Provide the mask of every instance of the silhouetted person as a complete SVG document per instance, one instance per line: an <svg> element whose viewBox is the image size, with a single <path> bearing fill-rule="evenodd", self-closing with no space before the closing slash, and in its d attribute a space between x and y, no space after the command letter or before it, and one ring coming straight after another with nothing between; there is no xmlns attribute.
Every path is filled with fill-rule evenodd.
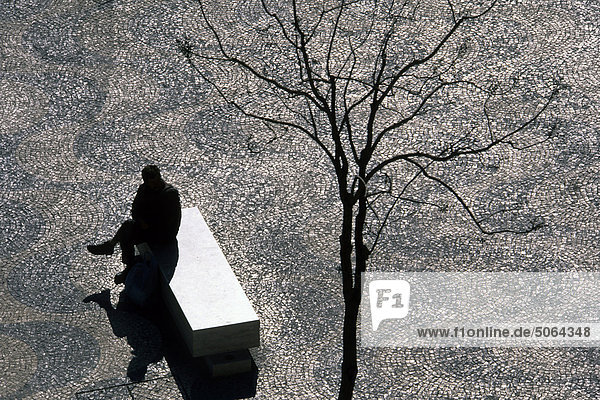
<svg viewBox="0 0 600 400"><path fill-rule="evenodd" d="M166 183L161 177L159 168L154 165L146 165L142 171L143 184L139 186L133 202L131 211L132 219L124 222L118 230L113 238L99 245L88 245L87 249L94 255L112 255L115 245L119 242L122 252L122 260L125 265L125 269L114 277L115 284L123 283L134 262L134 245L145 242L151 247L175 242L181 220L181 205L178 191L171 185Z"/></svg>

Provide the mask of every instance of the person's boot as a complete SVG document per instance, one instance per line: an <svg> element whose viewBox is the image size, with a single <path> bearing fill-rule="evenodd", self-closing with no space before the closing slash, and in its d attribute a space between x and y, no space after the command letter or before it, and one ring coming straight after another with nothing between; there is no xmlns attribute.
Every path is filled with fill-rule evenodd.
<svg viewBox="0 0 600 400"><path fill-rule="evenodd" d="M110 240L98 245L89 245L87 246L87 250L91 253L95 255L112 255L114 250L114 245Z"/></svg>

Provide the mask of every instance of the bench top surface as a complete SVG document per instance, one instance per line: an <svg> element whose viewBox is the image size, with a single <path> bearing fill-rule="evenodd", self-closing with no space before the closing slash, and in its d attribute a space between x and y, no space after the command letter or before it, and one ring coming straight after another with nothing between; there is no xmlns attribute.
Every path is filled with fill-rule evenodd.
<svg viewBox="0 0 600 400"><path fill-rule="evenodd" d="M174 275L169 285L189 323L193 330L206 329L259 320L253 308L200 212L197 207L182 209L182 217L180 229L178 235L179 258Z"/></svg>

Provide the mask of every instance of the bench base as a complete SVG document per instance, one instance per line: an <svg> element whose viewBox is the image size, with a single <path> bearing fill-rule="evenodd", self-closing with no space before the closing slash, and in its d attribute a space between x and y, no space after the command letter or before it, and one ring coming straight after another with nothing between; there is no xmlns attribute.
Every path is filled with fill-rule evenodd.
<svg viewBox="0 0 600 400"><path fill-rule="evenodd" d="M208 373L211 377L220 377L233 375L252 371L252 358L250 352L247 350L239 350L236 351L211 355L202 357Z"/></svg>

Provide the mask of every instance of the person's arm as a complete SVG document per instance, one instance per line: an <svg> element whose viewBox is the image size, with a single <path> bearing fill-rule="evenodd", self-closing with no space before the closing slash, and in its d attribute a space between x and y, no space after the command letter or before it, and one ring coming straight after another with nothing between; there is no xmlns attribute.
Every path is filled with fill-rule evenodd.
<svg viewBox="0 0 600 400"><path fill-rule="evenodd" d="M181 218L181 208L180 199L178 191L174 189L167 193L165 215L165 230L168 236L174 238L176 237L180 226Z"/></svg>
<svg viewBox="0 0 600 400"><path fill-rule="evenodd" d="M143 195L144 190L143 185L140 185L137 191L133 201L131 211L132 219L139 224L142 229L148 229L149 227L148 223L142 217L142 206L141 206Z"/></svg>

